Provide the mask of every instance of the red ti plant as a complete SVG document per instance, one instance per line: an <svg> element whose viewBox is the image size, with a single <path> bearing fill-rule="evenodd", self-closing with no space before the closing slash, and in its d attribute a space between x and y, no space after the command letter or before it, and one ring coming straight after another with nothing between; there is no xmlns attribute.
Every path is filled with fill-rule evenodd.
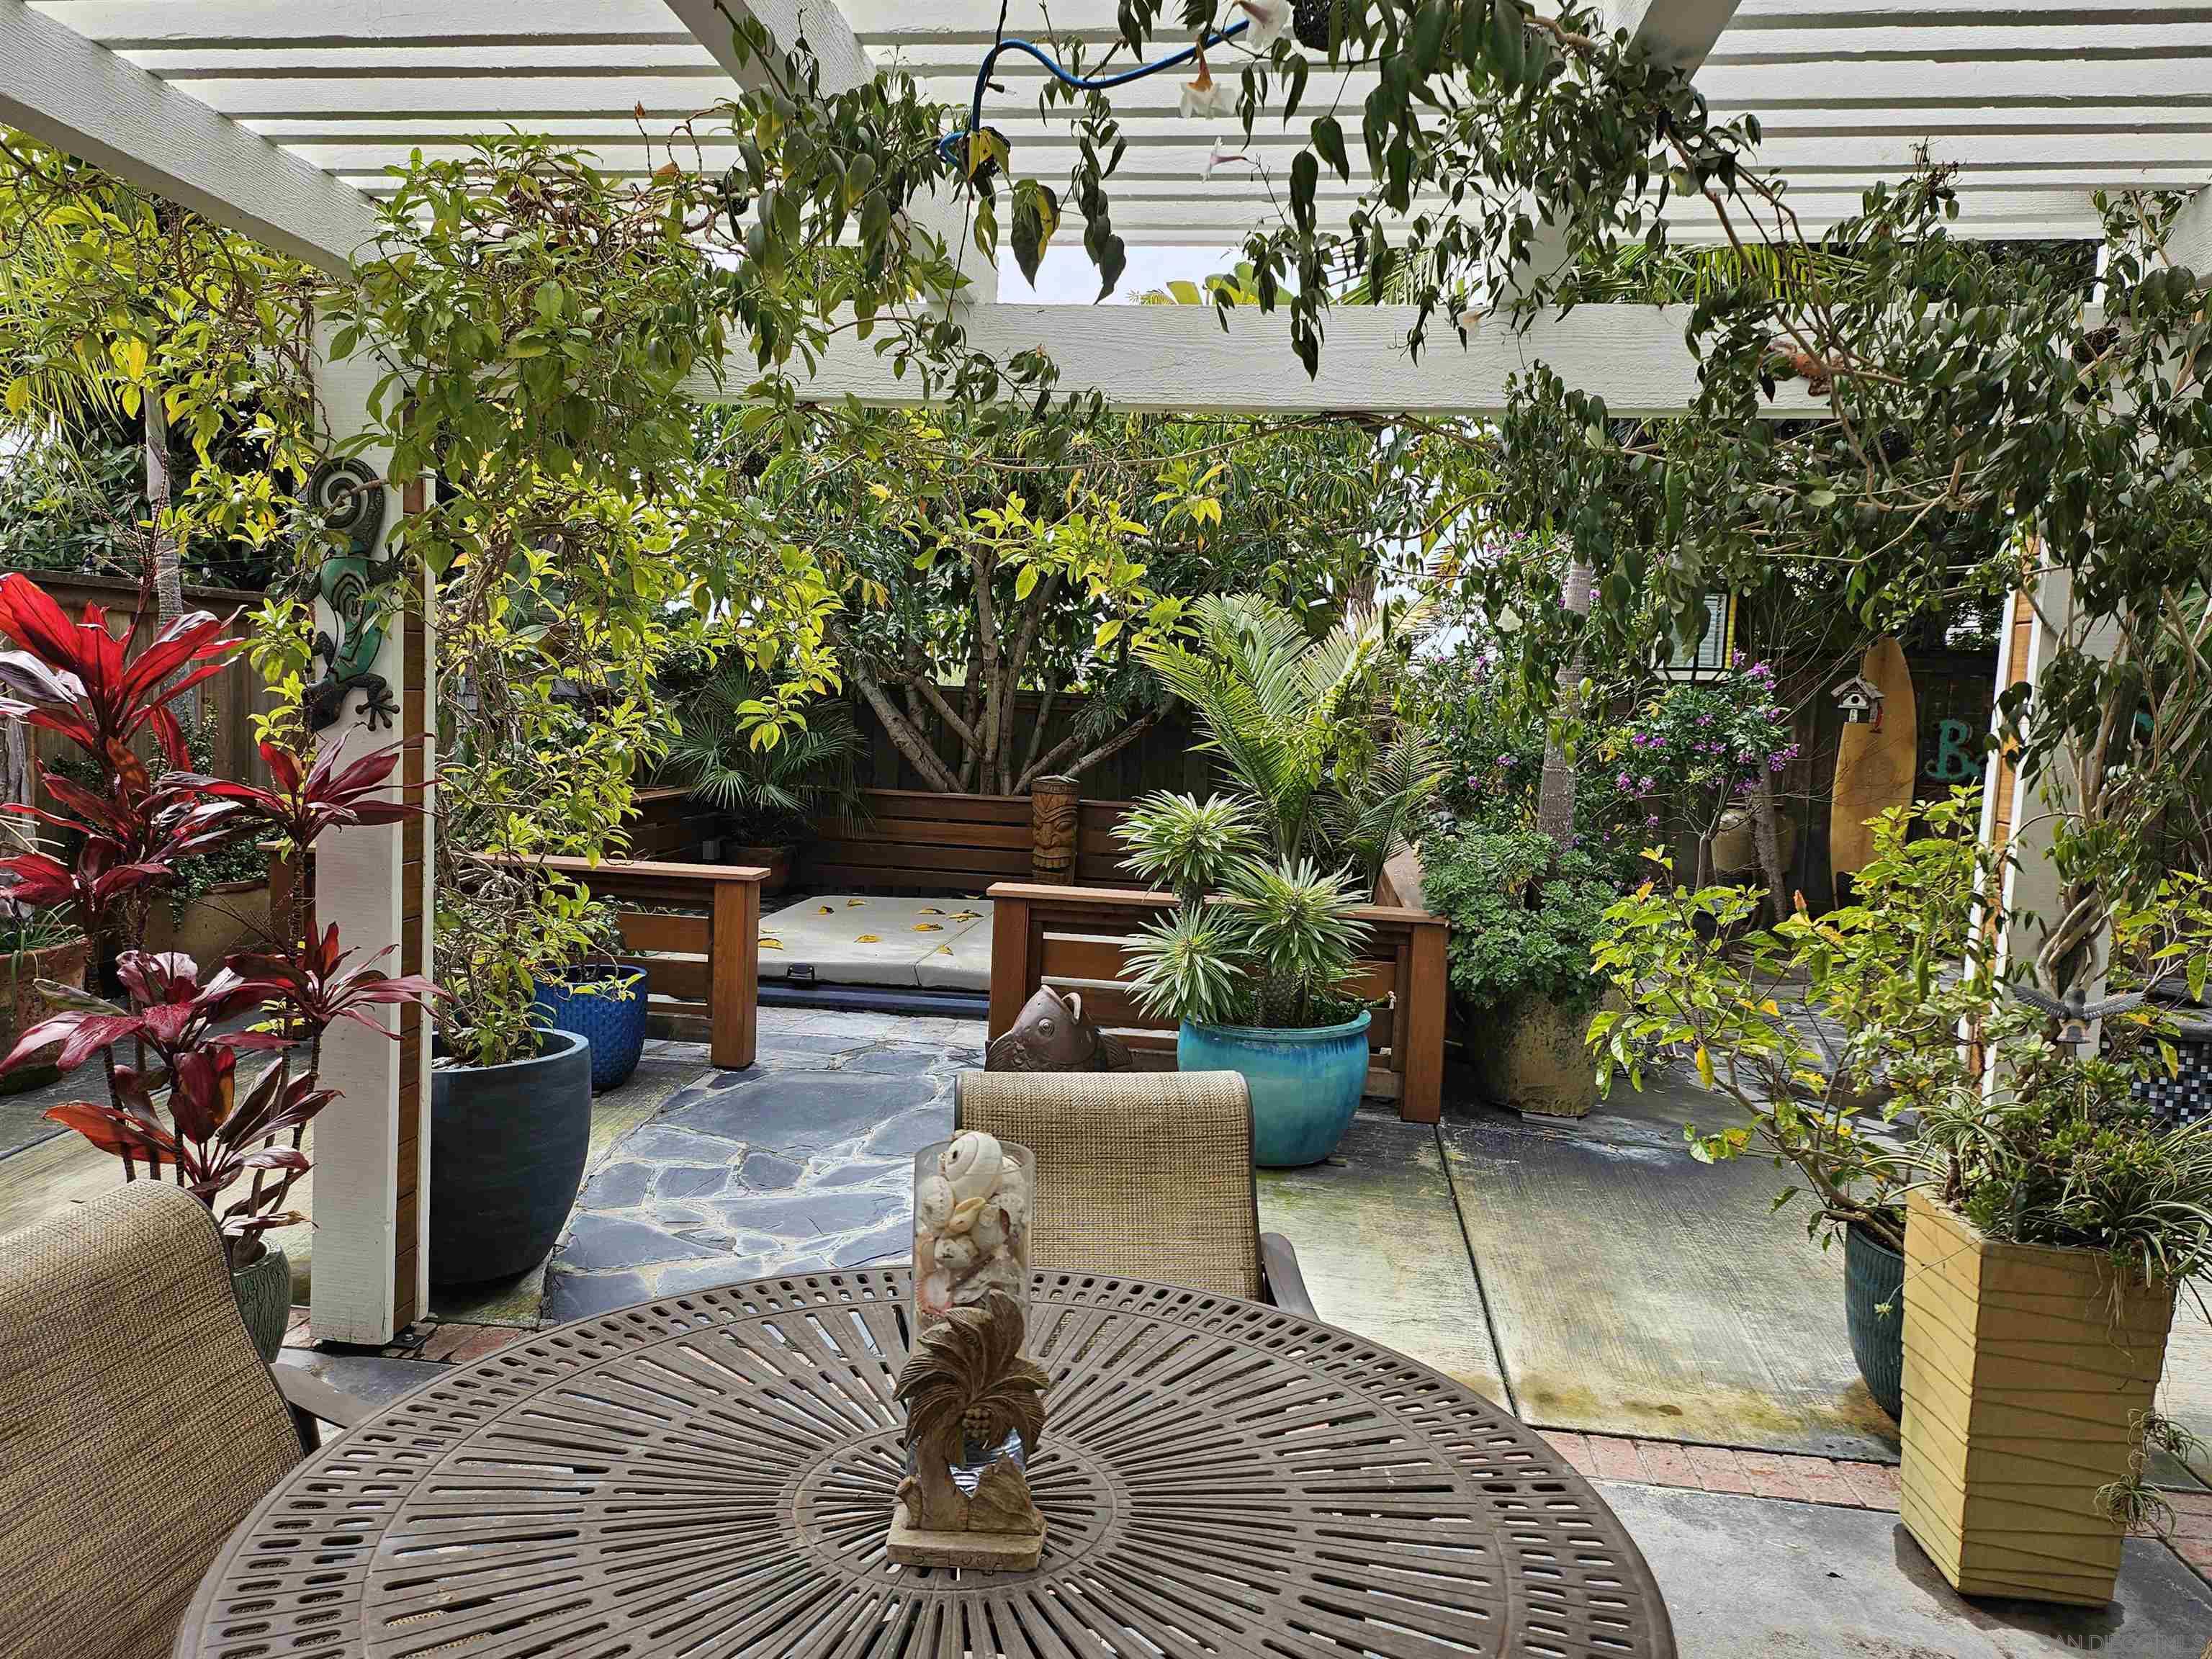
<svg viewBox="0 0 2212 1659"><path fill-rule="evenodd" d="M234 1271L263 1254L265 1231L295 1220L288 1196L309 1163L301 1146L306 1126L335 1096L319 1081L322 1032L342 1018L382 1031L377 1010L422 1001L438 993L422 976L392 976L342 951L336 927L307 940L289 926L264 950L236 953L209 977L189 956L125 951L118 963L123 1003L68 987L40 987L62 1010L28 1030L0 1064L3 1073L59 1044L58 1065L70 1072L98 1055L106 1075L106 1102L72 1101L46 1114L123 1160L126 1179L171 1177L216 1212ZM61 811L10 803L4 810L77 833L82 844L73 867L40 851L0 860L8 898L35 908L71 904L94 938L140 913L147 893L174 880L179 860L225 844L274 835L288 842L302 868L308 846L329 828L392 823L419 808L376 797L398 764L396 748L341 763L332 744L310 765L274 744L262 747L276 787L267 789L191 775L171 702L222 666L234 647L207 613L183 616L139 647L135 626L118 639L97 605L75 623L27 577L0 577L0 629L23 648L0 653L0 714L64 735L101 767L101 786L87 788L43 768L42 781ZM266 1049L278 1054L240 1094L239 1055ZM131 746L143 733L168 767L155 774ZM224 1029L258 1012L253 1030Z"/></svg>

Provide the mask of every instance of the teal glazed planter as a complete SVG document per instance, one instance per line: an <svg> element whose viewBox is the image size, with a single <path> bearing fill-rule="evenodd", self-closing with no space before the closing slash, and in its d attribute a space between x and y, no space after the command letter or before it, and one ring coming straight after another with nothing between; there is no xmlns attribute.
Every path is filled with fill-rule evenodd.
<svg viewBox="0 0 2212 1659"><path fill-rule="evenodd" d="M1333 1152L1360 1103L1368 1067L1370 1014L1364 1011L1354 1021L1313 1030L1291 1030L1182 1023L1177 1042L1177 1067L1182 1072L1233 1070L1246 1078L1252 1103L1254 1163L1263 1168L1295 1167L1319 1163Z"/></svg>

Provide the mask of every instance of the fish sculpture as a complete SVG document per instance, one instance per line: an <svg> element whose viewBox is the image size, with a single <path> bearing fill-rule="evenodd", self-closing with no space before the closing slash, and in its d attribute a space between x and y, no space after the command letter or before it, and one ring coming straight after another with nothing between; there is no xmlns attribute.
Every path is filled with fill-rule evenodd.
<svg viewBox="0 0 2212 1659"><path fill-rule="evenodd" d="M1109 1072L1132 1069L1134 1059L1126 1044L1105 1032L1083 1013L1080 993L1062 994L1048 986L1041 986L1023 1007L1011 1029L987 1045L985 1070L997 1072L1056 1073Z"/></svg>

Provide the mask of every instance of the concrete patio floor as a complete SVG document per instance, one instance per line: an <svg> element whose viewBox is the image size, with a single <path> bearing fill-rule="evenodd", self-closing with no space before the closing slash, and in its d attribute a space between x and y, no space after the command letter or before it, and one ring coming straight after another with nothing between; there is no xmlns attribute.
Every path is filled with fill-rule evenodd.
<svg viewBox="0 0 2212 1659"><path fill-rule="evenodd" d="M1578 1122L1541 1121L1450 1099L1441 1126L1412 1126L1370 1107L1326 1164L1261 1175L1261 1224L1292 1238L1321 1316L1436 1366L1538 1426L1601 1484L1644 1548L1665 1590L1685 1655L2198 1655L2212 1635L2212 1592L2181 1558L2149 1540L2131 1545L2116 1607L2095 1615L1966 1604L1943 1587L1895 1524L1893 1427L1863 1394L1844 1334L1839 1260L1768 1208L1781 1176L1764 1164L1708 1168L1688 1158L1680 1126L1722 1121L1712 1097L1665 1079ZM905 1259L911 1152L950 1131L952 1074L980 1061L982 1026L969 1020L763 1008L759 1064L742 1073L714 1073L695 1046L654 1042L635 1081L595 1102L592 1158L577 1210L549 1263L514 1282L436 1291L433 1316L381 1355L293 1348L285 1356L371 1398L387 1398L529 1329L659 1294L773 1273ZM70 1136L0 1151L0 1231L112 1183L113 1165ZM2212 1434L2212 1332L2192 1305L2177 1323L2163 1405ZM2212 1570L2212 1495L2177 1468L2188 1559ZM287 1237L303 1282L312 1272L311 1225ZM27 1109L0 1126L0 1146L32 1127Z"/></svg>

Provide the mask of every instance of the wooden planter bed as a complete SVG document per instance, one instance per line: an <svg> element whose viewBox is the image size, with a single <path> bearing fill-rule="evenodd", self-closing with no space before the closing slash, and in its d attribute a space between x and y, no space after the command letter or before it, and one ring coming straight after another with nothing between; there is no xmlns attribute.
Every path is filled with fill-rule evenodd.
<svg viewBox="0 0 2212 1659"><path fill-rule="evenodd" d="M1173 895L1157 891L1001 882L988 890L994 907L988 1034L995 1037L1011 1028L1021 1007L1042 982L1082 992L1085 1012L1128 1042L1143 1063L1173 1065L1175 1027L1143 1012L1126 988L1125 944L1140 926L1176 908ZM1365 1093L1396 1101L1402 1120L1432 1123L1439 1117L1446 982L1445 920L1424 910L1370 905L1353 913L1371 927L1370 945L1356 986L1362 996L1389 1000L1377 1009L1370 1033L1370 1062Z"/></svg>

